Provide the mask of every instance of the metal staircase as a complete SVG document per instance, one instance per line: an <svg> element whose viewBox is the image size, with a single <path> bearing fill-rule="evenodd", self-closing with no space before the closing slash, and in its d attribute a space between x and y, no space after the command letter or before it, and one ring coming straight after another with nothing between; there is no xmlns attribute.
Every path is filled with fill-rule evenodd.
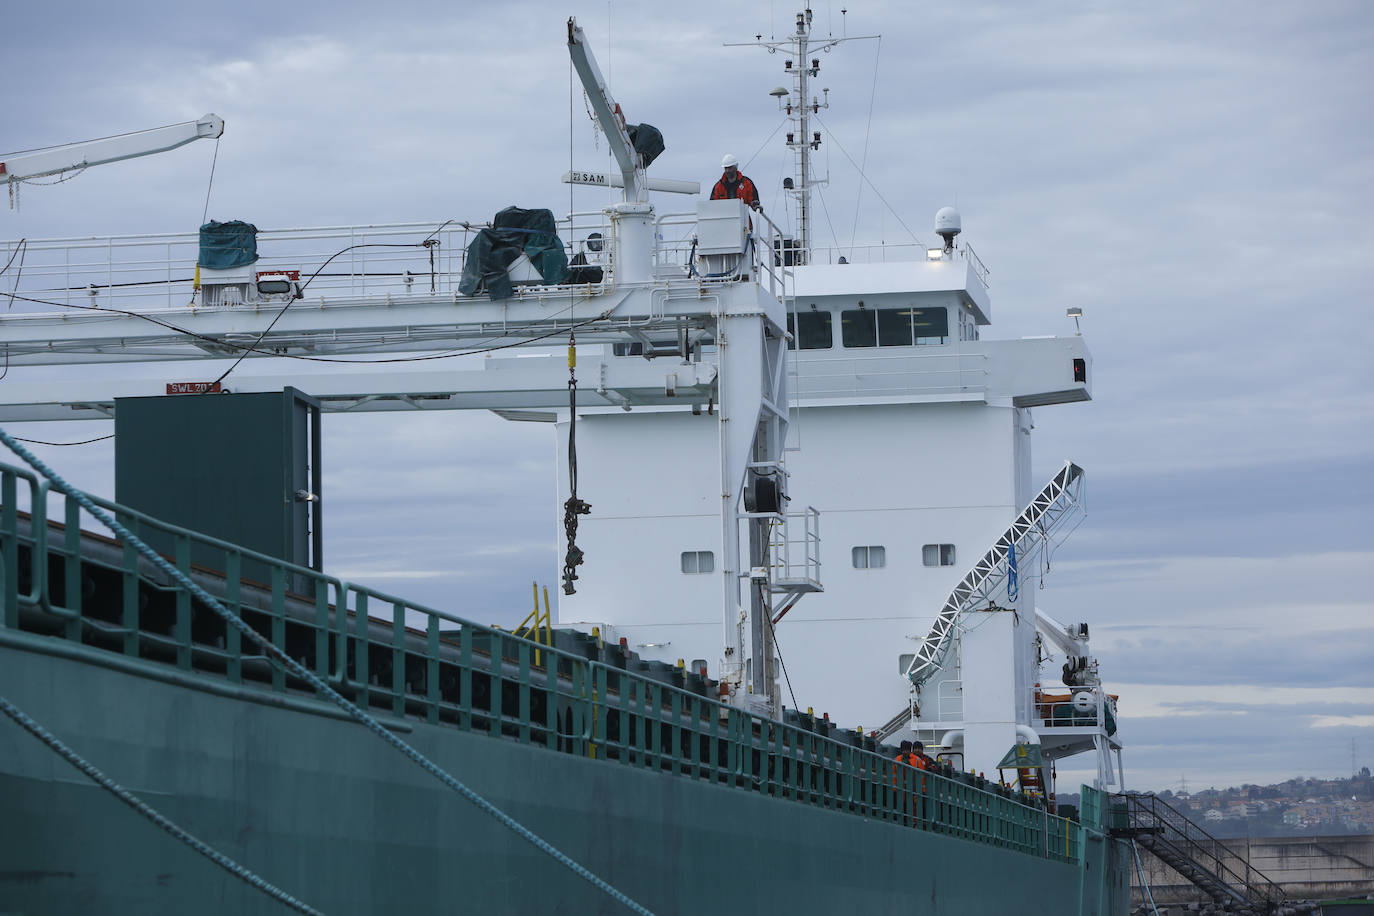
<svg viewBox="0 0 1374 916"><path fill-rule="evenodd" d="M964 613L991 603L1016 569L1016 557L1024 564L1049 540L1051 534L1073 516L1081 512L1081 495L1084 473L1079 466L1066 461L1064 465L1016 518L1009 527L952 590L927 635L919 645L905 673L918 690L940 667L940 661L950 646L957 623Z"/></svg>
<svg viewBox="0 0 1374 916"><path fill-rule="evenodd" d="M1184 878L1202 890L1216 903L1227 907L1229 913L1273 914L1284 900L1284 893L1275 883L1229 852L1226 847L1175 808L1151 794L1124 793L1116 797L1126 803L1126 826L1113 828L1113 835L1130 838ZM1227 859L1243 869L1243 874L1228 866Z"/></svg>

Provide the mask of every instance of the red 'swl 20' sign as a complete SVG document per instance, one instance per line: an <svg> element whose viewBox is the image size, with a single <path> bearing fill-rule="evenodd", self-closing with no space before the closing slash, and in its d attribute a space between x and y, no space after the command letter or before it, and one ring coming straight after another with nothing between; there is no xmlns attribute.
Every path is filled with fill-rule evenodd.
<svg viewBox="0 0 1374 916"><path fill-rule="evenodd" d="M222 390L219 382L168 382L166 386L166 395L218 393Z"/></svg>

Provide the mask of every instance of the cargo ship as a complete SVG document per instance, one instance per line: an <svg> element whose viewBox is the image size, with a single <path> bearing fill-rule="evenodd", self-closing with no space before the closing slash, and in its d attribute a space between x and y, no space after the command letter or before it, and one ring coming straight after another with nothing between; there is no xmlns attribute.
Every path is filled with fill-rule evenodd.
<svg viewBox="0 0 1374 916"><path fill-rule="evenodd" d="M1092 360L1082 336L992 340L988 274L951 207L936 214L937 246L838 253L813 244L811 202L819 53L846 39L812 37L809 8L775 49L791 86L772 93L792 121L794 223L646 172L664 141L655 127L626 121L573 20L566 47L619 171L568 173L567 181L622 188L621 202L592 213L507 209L488 221L261 231L245 223L205 224L197 234L3 243L26 267L0 280L21 308L0 316L0 338L11 366L119 364L114 380L7 383L0 395L5 420L115 418L115 500L82 494L5 433L16 458L0 465L0 812L0 901L12 913L121 913L708 912L1126 913L1131 862L1115 704L1090 653L1087 623L1061 624L1034 603L1044 563L1082 517L1085 471L1068 460L1043 484L1031 478L1031 410L1090 399ZM417 409L491 409L512 422L547 422L558 444L560 594L511 632L330 575L324 557L320 426L333 413ZM210 116L130 149L79 151L81 166L173 147L224 128ZM1097 774L1076 808L1056 803L1056 764L1089 753ZM250 373L253 356L328 363L328 374ZM219 378L168 381L168 365L226 366ZM482 355L480 368L435 369L435 359ZM925 754L897 759L904 743L919 741Z"/></svg>

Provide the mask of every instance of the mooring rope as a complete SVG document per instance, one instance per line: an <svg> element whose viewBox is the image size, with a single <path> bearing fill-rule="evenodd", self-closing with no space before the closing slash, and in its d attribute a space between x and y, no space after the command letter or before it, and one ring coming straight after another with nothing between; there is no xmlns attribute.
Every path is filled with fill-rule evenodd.
<svg viewBox="0 0 1374 916"><path fill-rule="evenodd" d="M5 698L0 696L0 710L95 782L156 825L236 877L298 912L312 916L323 916L322 912L313 908L271 884L248 869L216 850L173 822L118 784Z"/></svg>
<svg viewBox="0 0 1374 916"><path fill-rule="evenodd" d="M335 690L316 674L286 654L242 619L228 610L214 597L94 503L86 493L70 484L1 428L0 441L125 542L184 588L262 650L264 654L295 676L305 681L354 719L475 806L606 894L642 916L654 916L650 911L528 829L388 730L378 721Z"/></svg>

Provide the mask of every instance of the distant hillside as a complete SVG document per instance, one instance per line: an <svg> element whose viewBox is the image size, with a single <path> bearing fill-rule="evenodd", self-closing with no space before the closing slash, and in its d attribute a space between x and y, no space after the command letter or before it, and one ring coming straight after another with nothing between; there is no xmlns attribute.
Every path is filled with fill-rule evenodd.
<svg viewBox="0 0 1374 916"><path fill-rule="evenodd" d="M1220 838L1254 836L1263 837L1374 834L1374 780L1366 766L1357 777L1331 780L1295 779L1269 786L1248 785L1223 789L1210 788L1192 793L1165 790L1155 794L1200 824L1211 834ZM1060 802L1077 804L1077 796L1061 795Z"/></svg>

